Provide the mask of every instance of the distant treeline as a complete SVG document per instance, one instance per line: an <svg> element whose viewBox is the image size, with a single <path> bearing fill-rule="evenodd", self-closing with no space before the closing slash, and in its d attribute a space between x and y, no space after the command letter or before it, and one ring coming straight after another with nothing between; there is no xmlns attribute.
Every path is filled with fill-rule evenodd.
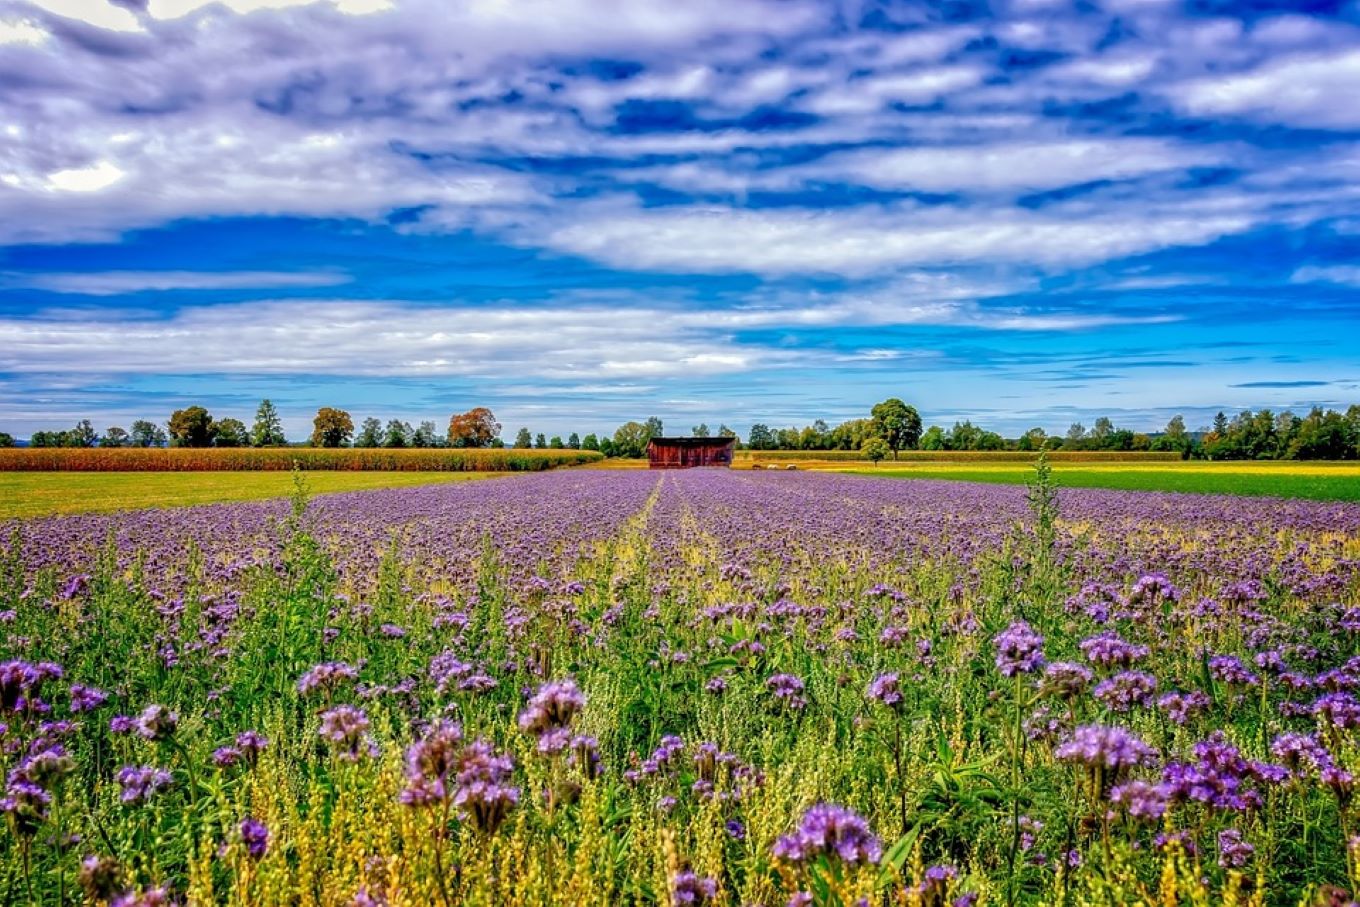
<svg viewBox="0 0 1360 907"><path fill-rule="evenodd" d="M882 418L854 419L833 427L820 420L804 428L772 429L763 424L754 424L744 449L759 451L856 451L881 458L897 450L946 451L975 451L1172 452L1186 459L1238 460L1243 459L1290 459L1339 460L1360 459L1360 406L1352 405L1344 413L1315 407L1302 417L1291 412L1245 411L1231 418L1220 412L1210 427L1189 431L1182 416L1174 416L1160 432L1146 433L1118 427L1108 418L1097 418L1089 429L1081 423L1073 423L1063 435L1051 435L1038 426L1013 439L963 420L950 427L932 426L920 432L909 430L898 438L899 445L894 449ZM874 443L878 438L887 441L885 453ZM916 412L909 406L908 425ZM886 401L883 406L901 401Z"/></svg>
<svg viewBox="0 0 1360 907"><path fill-rule="evenodd" d="M694 437L737 437L741 450L854 452L875 461L907 450L940 451L1054 451L1171 452L1187 459L1360 459L1360 406L1352 405L1344 413L1316 407L1302 417L1290 412L1244 411L1233 417L1219 412L1212 425L1191 432L1178 414L1160 432L1146 433L1118 427L1108 417L1097 418L1090 428L1076 422L1058 436L1038 426L1013 439L966 421L924 428L917 409L893 397L874 406L867 418L849 420L833 427L821 419L803 427L774 428L764 423L754 424L744 442L726 424L713 431L703 422L688 432ZM611 457L643 457L650 439L664 435L660 418L626 422L613 432L546 436L521 427L509 446L501 438L501 425L489 409L480 407L451 416L444 432L431 420L415 426L398 419L365 418L357 429L349 412L325 406L316 413L313 431L304 446L327 448L441 449L496 448L592 451ZM201 405L175 411L164 426L145 420L134 421L128 431L116 425L99 434L88 419L71 429L34 432L28 446L42 448L191 447L260 448L289 446L277 410L268 399L259 404L252 427L234 418L216 419ZM0 431L0 447L14 446L14 439Z"/></svg>
<svg viewBox="0 0 1360 907"><path fill-rule="evenodd" d="M601 458L597 452L559 450L446 449L266 448L37 448L0 450L0 471L158 472L201 471L284 471L292 469L332 471L379 471L506 472L539 471L561 466L579 465Z"/></svg>

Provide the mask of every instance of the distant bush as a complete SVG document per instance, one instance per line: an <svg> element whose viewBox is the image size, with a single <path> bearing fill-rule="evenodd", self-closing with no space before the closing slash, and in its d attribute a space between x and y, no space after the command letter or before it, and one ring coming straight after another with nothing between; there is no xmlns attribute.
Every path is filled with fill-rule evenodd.
<svg viewBox="0 0 1360 907"><path fill-rule="evenodd" d="M166 449L148 448L0 449L0 471L98 471L121 472L150 471L265 471L290 469L344 471L540 471L562 466L580 465L602 459L598 452L563 449L398 449L310 448L176 448Z"/></svg>

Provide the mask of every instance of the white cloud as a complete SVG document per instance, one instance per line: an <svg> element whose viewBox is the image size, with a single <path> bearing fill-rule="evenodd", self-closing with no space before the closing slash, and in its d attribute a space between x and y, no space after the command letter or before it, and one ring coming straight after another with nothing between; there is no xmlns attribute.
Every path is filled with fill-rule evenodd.
<svg viewBox="0 0 1360 907"><path fill-rule="evenodd" d="M1297 269L1291 277L1293 283L1328 283L1360 289L1360 266L1307 266Z"/></svg>
<svg viewBox="0 0 1360 907"><path fill-rule="evenodd" d="M946 146L858 150L825 158L816 169L833 173L842 172L861 184L910 188L934 192L969 191L1026 191L1056 188L1100 180L1126 179L1147 174L1215 163L1226 159L1226 151L1206 146L1181 146L1165 140L1144 138L1077 139Z"/></svg>
<svg viewBox="0 0 1360 907"><path fill-rule="evenodd" d="M13 44L39 45L48 38L48 33L30 20L24 19L15 20L0 20L0 45Z"/></svg>
<svg viewBox="0 0 1360 907"><path fill-rule="evenodd" d="M224 272L157 271L52 272L0 274L0 288L28 288L63 293L105 296L146 291L326 287L350 282L350 276L336 271L293 272L230 271Z"/></svg>
<svg viewBox="0 0 1360 907"><path fill-rule="evenodd" d="M1266 122L1284 123L1296 126L1345 129L1360 126L1360 104L1355 103L1360 94L1360 49L1324 56L1302 56L1268 62L1248 72L1200 79L1171 89L1171 100L1184 111L1197 116L1241 116Z"/></svg>
<svg viewBox="0 0 1360 907"><path fill-rule="evenodd" d="M137 18L131 10L107 0L26 0L35 7L60 17L77 21L102 29L123 32L133 32L142 30Z"/></svg>
<svg viewBox="0 0 1360 907"><path fill-rule="evenodd" d="M1081 265L1177 245L1200 244L1248 229L1253 221L1245 211L1203 212L1199 217L1160 211L1147 214L1123 211L1079 217L1013 209L908 206L847 212L788 209L749 210L723 207L644 209L604 205L586 209L565 226L546 225L523 239L623 268L680 272L790 274L828 273L859 276L911 267L1005 262L1053 267Z"/></svg>
<svg viewBox="0 0 1360 907"><path fill-rule="evenodd" d="M456 376L574 382L596 393L627 393L609 386L635 387L641 381L696 374L720 375L837 361L837 356L793 345L741 340L742 332L774 329L933 325L992 331L1073 331L1113 325L1159 323L1176 319L1163 314L1123 316L1072 308L1051 311L982 303L970 295L1003 292L1002 286L935 274L921 274L866 293L765 295L763 301L717 307L656 303L633 296L631 303L570 301L533 305L502 303L475 305L292 299L191 307L166 315L95 308L64 308L0 318L0 373L84 375L154 374L285 375L349 375L388 378ZM898 347L894 355L919 355L921 351ZM862 359L887 358L882 347Z"/></svg>
<svg viewBox="0 0 1360 907"><path fill-rule="evenodd" d="M47 175L45 181L51 187L64 192L98 192L113 185L123 178L125 171L108 161L100 161L90 166L58 170Z"/></svg>

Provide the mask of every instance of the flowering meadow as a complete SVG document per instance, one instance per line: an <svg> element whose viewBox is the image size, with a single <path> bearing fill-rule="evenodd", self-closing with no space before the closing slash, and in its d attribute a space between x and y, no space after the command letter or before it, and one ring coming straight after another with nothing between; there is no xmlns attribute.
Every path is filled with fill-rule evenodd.
<svg viewBox="0 0 1360 907"><path fill-rule="evenodd" d="M1360 888L1360 505L1182 495L893 481L804 472L575 471L274 502L30 520L0 526L0 811L0 904L595 905L1346 905Z"/></svg>

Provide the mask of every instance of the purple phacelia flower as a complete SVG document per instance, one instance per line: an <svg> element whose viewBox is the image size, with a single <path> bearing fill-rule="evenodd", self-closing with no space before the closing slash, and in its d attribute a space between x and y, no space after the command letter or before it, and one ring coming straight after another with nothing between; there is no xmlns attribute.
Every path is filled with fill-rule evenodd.
<svg viewBox="0 0 1360 907"><path fill-rule="evenodd" d="M1094 690L1094 696L1110 710L1119 713L1126 713L1137 707L1150 705L1157 686L1157 680L1154 675L1141 671L1123 671L1097 685Z"/></svg>
<svg viewBox="0 0 1360 907"><path fill-rule="evenodd" d="M264 823L252 817L248 817L241 822L239 828L241 839L249 856L255 861L263 858L267 850L269 839L269 832Z"/></svg>
<svg viewBox="0 0 1360 907"><path fill-rule="evenodd" d="M1256 851L1252 845L1243 840L1241 832L1235 829L1225 829L1218 834L1219 866L1226 869L1238 869L1246 866Z"/></svg>
<svg viewBox="0 0 1360 907"><path fill-rule="evenodd" d="M296 684L297 691L303 695L309 695L315 692L322 692L330 696L341 684L356 681L360 671L354 666L341 662L329 662L315 665L303 674Z"/></svg>
<svg viewBox="0 0 1360 907"><path fill-rule="evenodd" d="M560 728L569 728L576 714L584 708L585 698L573 679L569 678L544 684L534 694L518 718L519 727L527 733L541 735L550 730Z"/></svg>
<svg viewBox="0 0 1360 907"><path fill-rule="evenodd" d="M70 687L71 712L76 713L91 711L100 707L108 700L108 694L100 689L76 683Z"/></svg>
<svg viewBox="0 0 1360 907"><path fill-rule="evenodd" d="M1360 727L1360 704L1353 695L1345 692L1338 692L1325 694L1317 698L1312 705L1312 713L1337 729L1352 729Z"/></svg>
<svg viewBox="0 0 1360 907"><path fill-rule="evenodd" d="M882 855L881 843L873 834L864 819L852 811L833 804L822 803L809 808L804 814L796 831L777 840L772 851L776 857L794 862L803 862L824 854L836 857L850 865L865 863L876 864Z"/></svg>
<svg viewBox="0 0 1360 907"><path fill-rule="evenodd" d="M379 751L369 732L370 722L363 710L347 705L341 705L330 709L322 713L319 734L340 750L339 756L343 761L358 762L365 753L375 757Z"/></svg>
<svg viewBox="0 0 1360 907"><path fill-rule="evenodd" d="M1017 621L996 636L993 641L996 648L995 665L1004 677L1012 677L1022 673L1033 673L1043 667L1045 661L1042 647L1044 638L1034 631L1026 621Z"/></svg>
<svg viewBox="0 0 1360 907"><path fill-rule="evenodd" d="M173 781L172 775L167 771L149 766L125 766L116 773L116 779L121 788L120 798L122 802L129 804L141 804L147 802L156 795L169 788Z"/></svg>
<svg viewBox="0 0 1360 907"><path fill-rule="evenodd" d="M508 784L513 772L514 762L508 755L497 755L489 743L479 740L466 746L459 758L454 803L465 817L484 833L491 834L497 830L519 799L520 790Z"/></svg>
<svg viewBox="0 0 1360 907"><path fill-rule="evenodd" d="M772 694L779 705L792 711L800 711L807 706L807 698L802 695L805 688L803 682L799 677L789 674L777 674L767 678L766 687Z"/></svg>
<svg viewBox="0 0 1360 907"><path fill-rule="evenodd" d="M1129 643L1113 632L1106 632L1085 639L1078 645L1091 663L1106 667L1127 667L1148 656L1150 650L1147 646Z"/></svg>
<svg viewBox="0 0 1360 907"><path fill-rule="evenodd" d="M77 882L92 901L109 901L115 898L124 888L122 867L116 859L110 856L89 855L82 860L77 875Z"/></svg>
<svg viewBox="0 0 1360 907"><path fill-rule="evenodd" d="M1226 684L1248 686L1255 685L1258 681L1258 677L1245 666L1238 657L1230 655L1221 655L1212 657L1208 661L1208 668L1214 679Z"/></svg>
<svg viewBox="0 0 1360 907"><path fill-rule="evenodd" d="M1109 798L1111 802L1124 808L1130 817L1141 821L1158 822L1165 813L1168 803L1167 793L1160 785L1140 780L1132 780L1116 786L1110 791Z"/></svg>
<svg viewBox="0 0 1360 907"><path fill-rule="evenodd" d="M1178 725L1183 725L1192 718L1204 714L1212 704L1210 697L1202 691L1196 690L1187 693L1175 692L1164 694L1156 700L1156 707L1165 714L1169 720Z"/></svg>
<svg viewBox="0 0 1360 907"><path fill-rule="evenodd" d="M407 786L398 797L406 805L420 807L451 799L454 793L451 781L456 772L463 737L461 726L454 722L445 720L436 723L424 736L409 747L406 757L406 770Z"/></svg>
<svg viewBox="0 0 1360 907"><path fill-rule="evenodd" d="M1056 662L1048 665L1039 684L1042 693L1066 699L1074 699L1082 693L1094 678L1092 671L1084 666L1073 662Z"/></svg>
<svg viewBox="0 0 1360 907"><path fill-rule="evenodd" d="M717 885L714 879L699 876L690 869L678 871L671 879L672 904L676 907L688 907L688 905L702 905L711 902L717 895Z"/></svg>
<svg viewBox="0 0 1360 907"><path fill-rule="evenodd" d="M1092 769L1101 769L1115 773L1137 766L1150 764L1156 757L1155 751L1135 735L1121 727L1087 725L1076 728L1070 739L1055 748L1054 756L1061 761L1080 764Z"/></svg>
<svg viewBox="0 0 1360 907"><path fill-rule="evenodd" d="M178 714L163 705L153 704L146 707L136 720L135 725L137 733L145 739L153 741L162 741L170 738L174 733L177 727L179 719Z"/></svg>
<svg viewBox="0 0 1360 907"><path fill-rule="evenodd" d="M898 709L905 703L900 686L899 675L895 673L884 673L874 678L870 683L867 690L867 697L891 708Z"/></svg>

